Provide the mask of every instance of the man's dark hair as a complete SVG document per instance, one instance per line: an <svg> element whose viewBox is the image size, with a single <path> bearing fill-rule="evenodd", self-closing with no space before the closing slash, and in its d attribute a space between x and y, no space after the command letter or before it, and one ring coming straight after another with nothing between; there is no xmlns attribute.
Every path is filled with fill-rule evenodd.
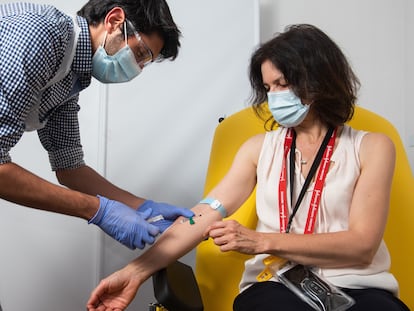
<svg viewBox="0 0 414 311"><path fill-rule="evenodd" d="M115 7L119 7L123 9L126 17L133 25L136 30L142 33L147 34L158 33L164 41L164 45L161 51L162 58L174 60L177 57L180 44L179 40L181 33L173 19L168 5L165 0L89 0L77 13L78 15L84 17L90 25L96 26L102 22L109 11ZM128 29L128 35L133 35L132 31Z"/></svg>

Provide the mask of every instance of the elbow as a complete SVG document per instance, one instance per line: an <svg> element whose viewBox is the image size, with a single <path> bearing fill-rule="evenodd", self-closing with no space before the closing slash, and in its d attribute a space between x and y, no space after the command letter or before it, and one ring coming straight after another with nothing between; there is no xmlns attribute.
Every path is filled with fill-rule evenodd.
<svg viewBox="0 0 414 311"><path fill-rule="evenodd" d="M64 178L62 176L59 172L60 171L56 171L55 174L57 180L60 185L64 185Z"/></svg>
<svg viewBox="0 0 414 311"><path fill-rule="evenodd" d="M367 266L371 265L372 262L374 257L371 253L364 253L358 258L356 258L356 259L358 266L366 267Z"/></svg>
<svg viewBox="0 0 414 311"><path fill-rule="evenodd" d="M354 258L358 266L362 266L363 267L371 265L377 252L378 249L379 248L371 245L366 245L365 247L361 247L355 254L356 255Z"/></svg>
<svg viewBox="0 0 414 311"><path fill-rule="evenodd" d="M352 233L349 237L348 242L349 248L347 250L350 259L350 263L356 266L365 267L370 266L373 262L377 253L379 248L382 241L382 235L376 233L371 231L363 230L351 230Z"/></svg>
<svg viewBox="0 0 414 311"><path fill-rule="evenodd" d="M55 172L56 178L59 184L63 186L67 186L67 183L65 177L65 173L64 175L61 171L57 171Z"/></svg>

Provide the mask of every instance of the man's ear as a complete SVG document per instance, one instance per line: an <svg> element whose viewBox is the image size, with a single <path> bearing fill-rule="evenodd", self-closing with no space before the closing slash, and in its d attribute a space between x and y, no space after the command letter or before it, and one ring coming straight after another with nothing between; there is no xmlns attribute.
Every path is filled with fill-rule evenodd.
<svg viewBox="0 0 414 311"><path fill-rule="evenodd" d="M106 31L110 34L114 31L122 26L125 20L125 14L123 9L119 7L115 7L109 11L106 16L104 20L104 26Z"/></svg>

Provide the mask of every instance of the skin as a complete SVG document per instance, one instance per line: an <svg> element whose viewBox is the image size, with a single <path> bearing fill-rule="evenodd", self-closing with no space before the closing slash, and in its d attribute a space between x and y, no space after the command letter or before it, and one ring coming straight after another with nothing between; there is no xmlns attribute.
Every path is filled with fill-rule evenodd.
<svg viewBox="0 0 414 311"><path fill-rule="evenodd" d="M113 55L123 47L125 46L124 32L122 30L123 25L126 17L124 12L121 7L116 7L109 11L103 23L96 26L89 26L93 54L104 41L105 33L107 33L107 36L104 48L109 55ZM164 45L164 40L156 33L146 34L139 32L139 34L144 42L150 49L155 59L160 53ZM127 39L127 43L134 52L137 51L138 41L135 36L129 36Z"/></svg>
<svg viewBox="0 0 414 311"><path fill-rule="evenodd" d="M363 138L360 150L361 174L356 186L350 208L349 229L346 231L306 235L300 234L261 233L244 227L234 220L222 221L219 213L204 205L197 205L193 208L194 214L203 216L196 217L194 226L179 220L165 232L151 248L123 268L102 280L92 293L86 308L91 311L102 310L118 311L123 310L129 305L139 288L153 273L179 258L194 247L208 235L223 252L234 251L253 255L265 253L274 255L297 263L325 268L340 268L364 266L370 264L382 240L388 213L390 194L395 158L395 150L392 141L384 135L376 133L369 133ZM256 171L259 155L263 144L264 134L259 134L246 141L240 148L229 171L221 181L208 195L221 201L230 216L251 194L256 183ZM305 158L311 159L328 129L317 119L311 110L303 122L295 128L297 135L297 147ZM268 61L262 63L262 77L264 85L269 91L280 91L288 88L281 72ZM305 176L309 170L308 163L301 170ZM337 141L341 139L339 131Z"/></svg>
<svg viewBox="0 0 414 311"><path fill-rule="evenodd" d="M22 205L38 209L82 218L88 221L95 215L99 207L99 199L96 197L97 193L130 206L135 209L143 203L143 199L119 188L104 178L90 167L85 166L75 169L56 171L56 176L59 182L63 187L47 181L16 164L12 162L0 165L0 198ZM108 34L106 47L112 55L125 46L124 35L121 29L125 19L124 11L118 7L114 7L107 15L104 22L96 26L89 26L93 54L102 42L107 30ZM156 33L148 35L141 34L142 39L151 50L154 56L158 56L164 44L163 39ZM135 36L129 36L128 43L132 50L137 50L138 42Z"/></svg>

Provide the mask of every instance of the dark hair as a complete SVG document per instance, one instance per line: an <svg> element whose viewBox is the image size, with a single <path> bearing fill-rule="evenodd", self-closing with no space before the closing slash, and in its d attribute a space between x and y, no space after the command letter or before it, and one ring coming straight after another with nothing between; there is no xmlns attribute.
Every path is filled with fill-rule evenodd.
<svg viewBox="0 0 414 311"><path fill-rule="evenodd" d="M252 56L249 69L249 76L252 89L251 102L257 115L268 118L265 124L271 123L271 129L276 124L275 120L269 117L263 104L267 99L267 91L263 84L261 66L265 61L270 61L283 75L287 83L294 93L304 101L312 103L311 108L317 117L327 125L335 127L343 124L352 118L358 89L360 85L359 81L339 47L324 33L314 26L305 24L290 25L281 33L269 41L261 45Z"/></svg>
<svg viewBox="0 0 414 311"><path fill-rule="evenodd" d="M127 18L133 25L136 30L145 34L158 33L164 41L164 45L161 51L162 58L174 60L177 56L180 45L179 39L181 34L171 15L169 7L165 0L90 0L76 13L87 20L88 24L95 26L103 22L108 12L115 7L119 7L123 9ZM128 30L128 35L133 35L132 30Z"/></svg>

